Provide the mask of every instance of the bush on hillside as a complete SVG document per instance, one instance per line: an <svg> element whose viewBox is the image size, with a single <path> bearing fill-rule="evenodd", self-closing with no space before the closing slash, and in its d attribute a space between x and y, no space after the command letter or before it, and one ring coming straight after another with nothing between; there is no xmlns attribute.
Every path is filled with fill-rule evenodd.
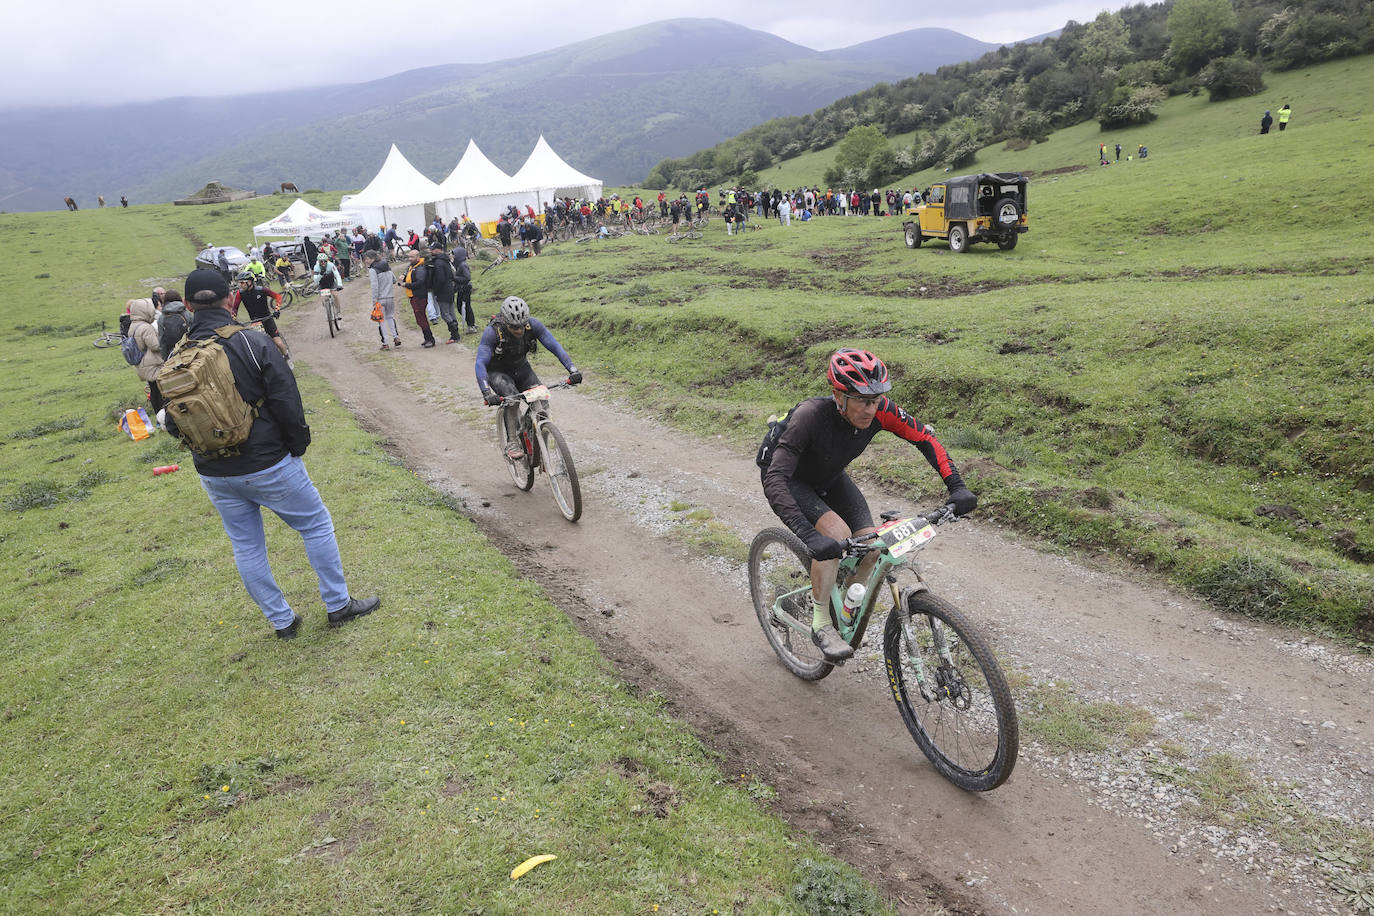
<svg viewBox="0 0 1374 916"><path fill-rule="evenodd" d="M1366 52L1374 48L1374 18L1367 12L1368 4L1362 0L1323 0L1319 5L1324 9L1296 11L1287 7L1271 17L1260 27L1256 42L1259 53L1274 69L1289 69L1304 65ZM1364 29L1352 28L1352 23L1358 20L1361 6L1366 8Z"/></svg>
<svg viewBox="0 0 1374 916"><path fill-rule="evenodd" d="M1149 123L1157 118L1156 108L1164 100L1165 92L1157 86L1151 84L1143 86L1119 86L1114 92L1109 102L1100 109L1098 115L1099 124L1103 130L1116 129Z"/></svg>
<svg viewBox="0 0 1374 916"><path fill-rule="evenodd" d="M1200 74L1199 81L1209 92L1209 101L1213 102L1255 95L1265 88L1261 69L1257 64L1238 54L1212 61Z"/></svg>

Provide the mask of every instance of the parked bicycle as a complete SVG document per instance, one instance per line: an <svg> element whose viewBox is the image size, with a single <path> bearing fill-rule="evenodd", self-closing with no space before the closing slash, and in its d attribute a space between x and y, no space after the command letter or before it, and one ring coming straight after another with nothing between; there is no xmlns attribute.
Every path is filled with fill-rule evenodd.
<svg viewBox="0 0 1374 916"><path fill-rule="evenodd" d="M93 347L100 348L120 347L125 336L120 333L107 331L107 322L102 320L101 325L101 332L92 343Z"/></svg>
<svg viewBox="0 0 1374 916"><path fill-rule="evenodd" d="M989 791L1009 778L1017 758L1019 725L1010 689L987 640L964 613L930 592L915 563L917 553L935 537L935 527L955 519L951 503L920 516L899 519L898 513L885 512L875 534L846 540L838 578L829 601L829 611L838 632L852 647L859 648L878 601L890 594L894 605L887 617L882 640L888 684L903 721L918 746L944 777L967 791ZM786 528L768 528L756 535L749 553L749 583L756 614L770 644L782 662L796 677L813 681L826 677L835 667L812 642L810 555L800 539ZM861 557L875 550L879 557L865 583L853 580ZM862 596L846 604L846 589L862 587ZM899 588L897 573L904 573L908 583Z"/></svg>
<svg viewBox="0 0 1374 916"><path fill-rule="evenodd" d="M555 500L563 516L570 522L577 522L582 512L580 487L574 463L564 436L549 418L548 391L572 387L568 380L548 386L538 385L517 395L502 397L497 422L498 439L502 456L517 487L524 491L532 490L536 468L542 470L548 476ZM506 413L511 410L518 411L518 442L524 453L519 459L510 456L510 436L506 422Z"/></svg>

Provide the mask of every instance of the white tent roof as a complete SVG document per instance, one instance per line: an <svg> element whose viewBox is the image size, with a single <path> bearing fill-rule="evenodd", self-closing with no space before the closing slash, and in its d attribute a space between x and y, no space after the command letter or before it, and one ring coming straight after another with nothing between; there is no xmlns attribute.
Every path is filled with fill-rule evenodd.
<svg viewBox="0 0 1374 916"><path fill-rule="evenodd" d="M440 198L444 199L509 193L518 189L512 178L492 163L480 150L474 140L471 139L461 159L450 174L439 186Z"/></svg>
<svg viewBox="0 0 1374 916"><path fill-rule="evenodd" d="M282 214L253 228L253 236L298 236L310 234L322 234L327 231L348 227L352 221L348 213L322 211L298 197Z"/></svg>
<svg viewBox="0 0 1374 916"><path fill-rule="evenodd" d="M589 189L594 187L599 189L603 185L602 181L583 174L570 166L550 147L542 134L529 157L519 171L512 178L517 186L532 190Z"/></svg>
<svg viewBox="0 0 1374 916"><path fill-rule="evenodd" d="M347 204L350 208L401 207L411 205L432 203L442 198L438 186L413 167L393 143L382 167L374 178L362 191L348 199Z"/></svg>

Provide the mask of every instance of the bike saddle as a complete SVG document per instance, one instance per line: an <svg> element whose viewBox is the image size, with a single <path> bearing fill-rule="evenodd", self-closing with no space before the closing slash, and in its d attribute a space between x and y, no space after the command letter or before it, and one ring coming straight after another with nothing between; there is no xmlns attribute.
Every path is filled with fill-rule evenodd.
<svg viewBox="0 0 1374 916"><path fill-rule="evenodd" d="M886 521L894 521L902 517L902 513L895 510L888 510L881 513L880 516L881 520Z"/></svg>

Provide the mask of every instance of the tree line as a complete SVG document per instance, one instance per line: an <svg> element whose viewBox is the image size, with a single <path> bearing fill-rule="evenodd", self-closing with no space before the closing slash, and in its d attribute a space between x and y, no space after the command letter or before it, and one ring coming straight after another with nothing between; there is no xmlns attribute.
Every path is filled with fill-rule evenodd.
<svg viewBox="0 0 1374 916"><path fill-rule="evenodd" d="M1088 23L1069 22L1058 36L1037 43L1004 46L974 61L951 65L894 83L880 83L807 115L776 118L686 158L661 160L648 174L644 187L689 189L724 184L757 187L761 171L804 152L836 147L835 163L825 171L822 182L831 187L879 187L912 172L940 165L958 169L973 164L977 149L1003 140L1023 146L1044 141L1053 130L1094 119L1106 130L1151 122L1165 97L1206 91L1211 102L1247 96L1264 90L1263 74L1374 51L1374 3L1369 0L1176 0L1104 12ZM887 137L917 131L912 144L892 146Z"/></svg>

